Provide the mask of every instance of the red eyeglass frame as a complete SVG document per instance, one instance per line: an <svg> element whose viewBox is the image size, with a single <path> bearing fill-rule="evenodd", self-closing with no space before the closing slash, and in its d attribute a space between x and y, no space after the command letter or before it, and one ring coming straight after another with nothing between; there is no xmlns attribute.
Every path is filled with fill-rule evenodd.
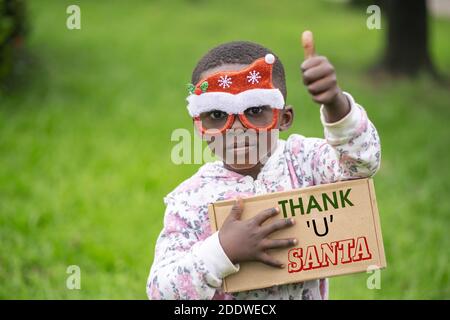
<svg viewBox="0 0 450 320"><path fill-rule="evenodd" d="M265 127L258 127L252 124L246 117L243 113L237 114L229 114L226 122L221 129L206 129L201 125L201 121L200 116L193 117L194 123L195 125L202 135L209 134L207 131L214 131L213 135L223 134L226 130L231 128L234 122L236 116L238 116L242 124L247 128L256 130L257 132L262 131L266 131L271 130L275 128L277 124L279 116L280 109L272 108L273 118L271 123Z"/></svg>

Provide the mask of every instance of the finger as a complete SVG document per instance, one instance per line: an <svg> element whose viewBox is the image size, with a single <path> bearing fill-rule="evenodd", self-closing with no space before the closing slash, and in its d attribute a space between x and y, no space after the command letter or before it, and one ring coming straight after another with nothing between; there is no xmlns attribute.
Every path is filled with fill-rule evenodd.
<svg viewBox="0 0 450 320"><path fill-rule="evenodd" d="M280 268L284 268L284 264L280 261L274 258L268 254L264 252L259 256L259 260L264 263L270 266Z"/></svg>
<svg viewBox="0 0 450 320"><path fill-rule="evenodd" d="M321 64L319 65L314 67L307 70L303 73L303 81L305 85L308 85L314 82L334 73L334 69L332 65L330 64Z"/></svg>
<svg viewBox="0 0 450 320"><path fill-rule="evenodd" d="M314 44L313 35L311 31L307 30L302 33L302 44L304 51L304 58L307 59L312 57L315 55L315 51Z"/></svg>
<svg viewBox="0 0 450 320"><path fill-rule="evenodd" d="M298 241L294 238L289 238L291 239L270 239L265 242L263 246L264 250L268 249L283 248L289 247L293 245L296 245Z"/></svg>
<svg viewBox="0 0 450 320"><path fill-rule="evenodd" d="M333 74L331 74L308 85L308 90L311 94L316 95L326 91L336 86L337 82L336 81L336 76Z"/></svg>
<svg viewBox="0 0 450 320"><path fill-rule="evenodd" d="M234 219L238 220L241 216L243 211L243 206L244 206L242 198L238 197L237 198L234 204L233 205L229 216Z"/></svg>
<svg viewBox="0 0 450 320"><path fill-rule="evenodd" d="M266 236L274 232L291 226L295 224L295 220L292 218L288 218L290 219L280 219L277 221L266 226L263 226L261 232L263 236Z"/></svg>
<svg viewBox="0 0 450 320"><path fill-rule="evenodd" d="M258 225L260 225L268 219L273 216L274 216L279 213L279 208L273 207L275 208L272 208L266 209L257 214L254 218L254 222Z"/></svg>
<svg viewBox="0 0 450 320"><path fill-rule="evenodd" d="M328 59L324 56L315 56L313 57L308 59L302 62L301 67L302 72L304 72L309 69L322 63L324 63L328 61Z"/></svg>

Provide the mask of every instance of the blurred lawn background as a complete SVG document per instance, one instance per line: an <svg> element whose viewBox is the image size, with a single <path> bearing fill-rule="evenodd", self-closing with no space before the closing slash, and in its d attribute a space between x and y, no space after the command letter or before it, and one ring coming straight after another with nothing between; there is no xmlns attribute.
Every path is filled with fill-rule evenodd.
<svg viewBox="0 0 450 320"><path fill-rule="evenodd" d="M439 87L426 76L413 80L373 80L366 71L377 60L383 49L385 30L367 30L365 10L331 2L315 1L136 1L41 1L28 1L31 31L26 43L32 59L25 84L8 95L0 96L0 298L146 299L145 288L156 239L161 229L164 210L163 197L197 170L199 165L174 165L170 159L172 131L176 128L191 128L191 122L185 109L186 84L197 61L208 49L222 42L241 39L258 42L274 50L283 61L287 72L288 100L296 109L295 126L289 131L311 136L323 136L317 107L310 99L300 81L299 66L303 59L299 38L303 29L311 29L315 35L317 49L335 64L341 87L352 94L366 109L379 131L382 142L382 167L375 180L388 266L381 274L381 290L367 290L366 285L367 273L330 279L330 298L337 299L450 298L448 258L449 254L450 172L450 101L449 88ZM431 18L431 51L439 70L450 75L450 19ZM67 30L66 7L77 3L81 8L81 30ZM67 290L66 285L66 267L77 264L81 269L81 290Z"/></svg>

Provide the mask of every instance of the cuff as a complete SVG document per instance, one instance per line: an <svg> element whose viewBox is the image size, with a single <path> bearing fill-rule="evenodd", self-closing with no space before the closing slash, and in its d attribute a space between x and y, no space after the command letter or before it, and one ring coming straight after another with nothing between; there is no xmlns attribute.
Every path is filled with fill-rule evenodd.
<svg viewBox="0 0 450 320"><path fill-rule="evenodd" d="M320 111L320 115L321 121L324 127L324 132L326 140L332 145L338 145L346 142L351 139L362 125L367 118L366 117L365 112L363 108L356 104L353 98L349 93L343 92L349 102L350 106L350 112L345 116L341 119L335 122L330 123L325 120L324 109L324 105L321 106Z"/></svg>
<svg viewBox="0 0 450 320"><path fill-rule="evenodd" d="M239 271L240 265L238 264L235 265L231 262L221 246L218 235L218 231L209 237L204 240L196 249L196 255L203 260L205 264L207 269L215 276L220 279L222 279L231 274L235 273Z"/></svg>

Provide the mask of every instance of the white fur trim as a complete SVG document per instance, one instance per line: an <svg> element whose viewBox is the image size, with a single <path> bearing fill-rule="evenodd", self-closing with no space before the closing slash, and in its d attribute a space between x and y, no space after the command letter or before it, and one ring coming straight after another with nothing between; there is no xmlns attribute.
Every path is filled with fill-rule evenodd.
<svg viewBox="0 0 450 320"><path fill-rule="evenodd" d="M280 109L284 109L284 99L282 94L279 89L250 89L237 94L232 94L224 92L208 92L200 94L201 95L192 94L187 97L189 114L193 117L198 116L200 113L214 110L218 110L226 112L230 114L235 114L242 113L250 107L267 105L273 108Z"/></svg>
<svg viewBox="0 0 450 320"><path fill-rule="evenodd" d="M266 54L265 57L265 62L268 64L273 64L275 62L275 58L273 54Z"/></svg>

